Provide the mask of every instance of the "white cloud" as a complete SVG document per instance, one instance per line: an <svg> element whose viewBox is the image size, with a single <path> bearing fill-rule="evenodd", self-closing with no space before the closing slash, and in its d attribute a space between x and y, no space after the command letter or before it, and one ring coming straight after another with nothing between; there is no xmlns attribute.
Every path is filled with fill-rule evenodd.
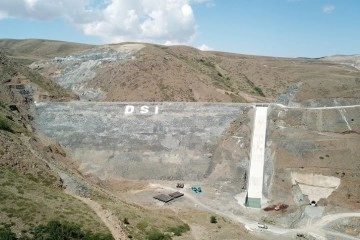
<svg viewBox="0 0 360 240"><path fill-rule="evenodd" d="M80 24L85 34L102 38L106 42L133 41L138 41L164 43L169 42L188 44L196 32L196 24L194 15L192 9L187 0L132 0L131 2L126 0L112 0L101 13L101 16L97 19L84 24Z"/></svg>
<svg viewBox="0 0 360 240"><path fill-rule="evenodd" d="M335 9L335 6L331 5L327 5L323 7L323 13L327 13L328 14L332 13Z"/></svg>
<svg viewBox="0 0 360 240"><path fill-rule="evenodd" d="M213 7L215 6L215 2L212 0L191 0L191 3L200 4L204 4L208 7Z"/></svg>
<svg viewBox="0 0 360 240"><path fill-rule="evenodd" d="M21 18L37 20L44 21L49 20L60 17L66 18L70 18L74 17L78 14L83 15L82 13L85 9L87 1L85 0L59 0L55 1L41 0L0 0L0 10L7 12L7 16L13 18Z"/></svg>
<svg viewBox="0 0 360 240"><path fill-rule="evenodd" d="M3 19L9 18L9 16L7 12L0 10L0 20Z"/></svg>
<svg viewBox="0 0 360 240"><path fill-rule="evenodd" d="M213 0L104 0L58 0L54 1L46 0L0 0L0 19L9 18L20 18L47 21L59 18L65 19L82 31L85 35L98 37L106 43L111 43L125 41L133 41L150 42L164 44L191 44L197 34L197 27L193 10L191 4L212 4Z"/></svg>
<svg viewBox="0 0 360 240"><path fill-rule="evenodd" d="M202 51L209 51L214 50L208 46L204 44L203 44L199 47L197 48L200 49Z"/></svg>

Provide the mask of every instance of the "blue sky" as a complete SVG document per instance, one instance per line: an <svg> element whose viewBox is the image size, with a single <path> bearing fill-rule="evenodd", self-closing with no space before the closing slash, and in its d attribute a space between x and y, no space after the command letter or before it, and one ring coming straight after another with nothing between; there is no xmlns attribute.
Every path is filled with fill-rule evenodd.
<svg viewBox="0 0 360 240"><path fill-rule="evenodd" d="M13 38L17 39L34 38L49 39L94 44L112 43L130 41L148 42L162 44L183 44L206 50L211 50L258 55L285 57L318 57L339 54L360 54L360 0L180 0L19 0L0 0L0 38Z"/></svg>

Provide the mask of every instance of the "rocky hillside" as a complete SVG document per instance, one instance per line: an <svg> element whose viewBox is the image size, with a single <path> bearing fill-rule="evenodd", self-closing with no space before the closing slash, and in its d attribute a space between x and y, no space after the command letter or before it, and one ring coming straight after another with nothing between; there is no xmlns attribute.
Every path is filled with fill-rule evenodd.
<svg viewBox="0 0 360 240"><path fill-rule="evenodd" d="M85 204L63 192L63 182L56 171L50 168L50 163L54 161L66 161L67 155L58 144L50 140L46 140L35 132L32 125L33 114L32 109L32 95L33 87L43 85L42 91L49 92L54 99L62 99L71 95L57 87L56 85L45 79L38 74L10 60L0 52L0 184L1 188L0 195L0 235L6 239L16 239L5 237L10 235L9 230L19 237L31 236L31 232L35 231L35 228L42 224L46 225L51 220L62 222L66 221L78 224L84 229L88 231L95 229L97 233L110 234L96 214L89 209Z"/></svg>
<svg viewBox="0 0 360 240"><path fill-rule="evenodd" d="M331 56L322 58L321 60L333 62L342 64L347 65L348 65L355 68L360 70L360 55L352 55L348 56L344 55L334 55L336 56Z"/></svg>
<svg viewBox="0 0 360 240"><path fill-rule="evenodd" d="M184 46L163 46L159 45L127 43L99 46L95 46L40 40L26 40L20 41L0 40L0 47L4 48L12 58L26 59L31 68L52 79L67 89L72 89L82 100L111 101L163 101L208 102L272 102L278 100L282 103L297 105L335 105L334 99L343 103L350 103L358 102L360 71L352 66L341 64L336 61L309 59L295 59L252 56L220 52L206 52Z"/></svg>

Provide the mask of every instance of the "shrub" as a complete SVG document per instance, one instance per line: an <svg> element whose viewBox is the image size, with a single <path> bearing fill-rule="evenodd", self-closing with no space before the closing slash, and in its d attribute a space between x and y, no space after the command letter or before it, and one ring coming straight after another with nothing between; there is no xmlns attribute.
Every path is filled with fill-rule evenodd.
<svg viewBox="0 0 360 240"><path fill-rule="evenodd" d="M8 122L3 119L0 118L0 130L2 130L13 133L14 132L12 128L11 127L11 126Z"/></svg>
<svg viewBox="0 0 360 240"><path fill-rule="evenodd" d="M182 224L184 225L180 225L176 227L172 227L168 228L167 232L171 232L175 234L177 236L181 236L182 234L183 233L184 233L190 230L190 228L188 224Z"/></svg>
<svg viewBox="0 0 360 240"><path fill-rule="evenodd" d="M143 231L148 227L148 223L144 220L140 221L139 223L137 223L136 227L137 225L137 228Z"/></svg>
<svg viewBox="0 0 360 240"><path fill-rule="evenodd" d="M263 97L265 97L265 95L260 87L254 87L254 91L258 94Z"/></svg>
<svg viewBox="0 0 360 240"><path fill-rule="evenodd" d="M35 228L33 235L35 235L33 239L50 240L61 240L65 239L80 240L113 240L113 237L109 234L94 234L90 232L86 232L82 231L79 225L73 223L65 222L61 222L56 220L52 220L46 225L41 225Z"/></svg>
<svg viewBox="0 0 360 240"><path fill-rule="evenodd" d="M147 238L149 240L170 240L172 239L171 236L162 233L157 230L152 230L154 231L149 232Z"/></svg>
<svg viewBox="0 0 360 240"><path fill-rule="evenodd" d="M215 216L211 216L210 219L210 223L214 223L213 224L217 223L217 220Z"/></svg>
<svg viewBox="0 0 360 240"><path fill-rule="evenodd" d="M17 239L15 233L12 232L10 228L10 227L6 226L8 227L1 227L0 230L0 239L9 240L15 240Z"/></svg>

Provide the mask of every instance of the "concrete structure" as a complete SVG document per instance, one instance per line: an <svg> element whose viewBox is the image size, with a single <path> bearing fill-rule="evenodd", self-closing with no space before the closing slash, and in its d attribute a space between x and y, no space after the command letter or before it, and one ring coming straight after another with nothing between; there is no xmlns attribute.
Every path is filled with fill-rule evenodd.
<svg viewBox="0 0 360 240"><path fill-rule="evenodd" d="M175 198L169 195L164 194L160 194L153 197L153 198L163 202L166 203L167 203L173 200Z"/></svg>
<svg viewBox="0 0 360 240"><path fill-rule="evenodd" d="M240 117L246 109L253 108L254 104L220 103L120 103L98 102L69 102L65 103L41 103L36 106L38 127L44 134L55 139L63 146L68 149L73 158L78 160L80 171L84 174L93 174L101 179L116 178L121 178L141 180L151 179L166 180L190 180L199 181L203 180L214 159L213 154L217 148L222 135L229 127L232 122ZM240 160L233 158L234 163ZM228 154L227 159L233 156Z"/></svg>
<svg viewBox="0 0 360 240"><path fill-rule="evenodd" d="M257 208L261 208L262 193L263 187L264 158L265 154L266 129L267 125L267 107L256 107L253 131L252 137L251 152L251 158L249 178L248 185L248 190L245 204L249 207Z"/></svg>

